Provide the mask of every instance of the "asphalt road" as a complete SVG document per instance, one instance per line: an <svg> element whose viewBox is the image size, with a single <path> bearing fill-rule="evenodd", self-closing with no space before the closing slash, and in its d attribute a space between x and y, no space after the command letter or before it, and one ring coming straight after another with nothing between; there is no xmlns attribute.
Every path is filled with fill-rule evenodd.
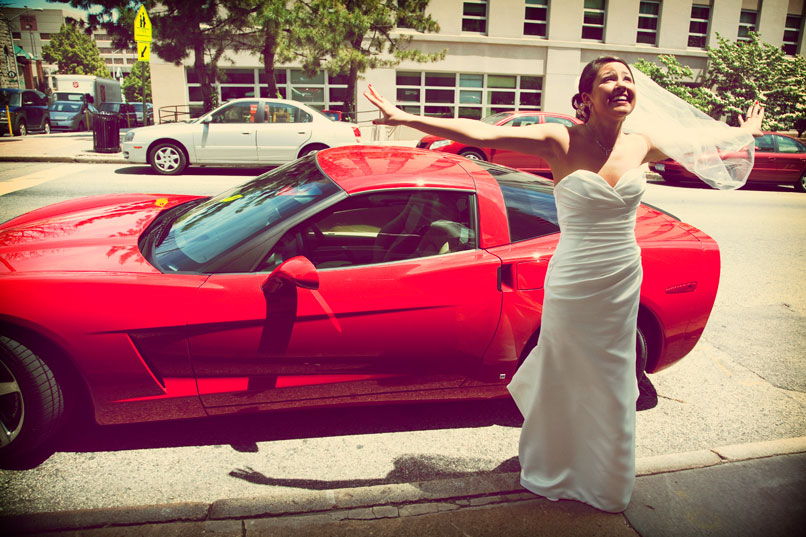
<svg viewBox="0 0 806 537"><path fill-rule="evenodd" d="M328 410L111 427L83 426L69 430L55 454L32 469L0 471L0 514L188 501L203 501L260 495L278 487L320 490L364 485L405 482L470 473L516 470L519 415L509 400L487 403L459 403ZM681 188L651 183L644 199L711 234L721 246L723 268L720 288L712 317L700 343L684 361L651 377L660 395L658 407L638 413L637 457L705 449L721 445L806 436L806 363L802 350L806 341L806 289L801 283L806 251L806 196L785 188L720 192L692 186ZM251 178L255 170L197 169L175 179L155 176L145 167L107 165L3 163L0 174L0 222L42 205L78 196L114 192L168 192L213 194Z"/></svg>

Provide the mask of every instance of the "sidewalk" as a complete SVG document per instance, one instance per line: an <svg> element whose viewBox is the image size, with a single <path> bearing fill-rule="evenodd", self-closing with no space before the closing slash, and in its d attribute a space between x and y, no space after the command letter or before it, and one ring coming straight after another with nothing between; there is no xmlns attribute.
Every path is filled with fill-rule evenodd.
<svg viewBox="0 0 806 537"><path fill-rule="evenodd" d="M30 135L23 137L14 137L4 136L0 137L0 161L13 162L27 161L34 162L80 162L125 164L126 162L121 152L115 153L96 153L93 149L93 136L91 132L71 132L46 135Z"/></svg>
<svg viewBox="0 0 806 537"><path fill-rule="evenodd" d="M333 490L305 491L291 489L248 499L222 499L212 503L186 503L50 513L0 517L3 535L34 535L107 537L152 535L161 537L206 535L233 536L356 536L527 536L678 537L699 536L720 537L789 536L799 534L806 523L806 437L723 447L709 450L639 459L637 465L638 478L631 504L623 514L608 514L574 501L552 502L524 491L519 485L517 472L413 483Z"/></svg>

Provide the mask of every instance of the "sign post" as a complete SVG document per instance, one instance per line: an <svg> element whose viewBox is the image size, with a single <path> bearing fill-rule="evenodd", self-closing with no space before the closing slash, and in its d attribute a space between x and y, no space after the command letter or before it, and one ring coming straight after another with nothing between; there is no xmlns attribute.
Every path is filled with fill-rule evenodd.
<svg viewBox="0 0 806 537"><path fill-rule="evenodd" d="M138 55L137 60L148 63L150 62L150 53L152 37L152 26L147 12L144 6L141 5L135 18L134 25L134 37L137 44ZM142 98L143 125L148 126L148 120L146 102L146 79L145 72L143 77Z"/></svg>

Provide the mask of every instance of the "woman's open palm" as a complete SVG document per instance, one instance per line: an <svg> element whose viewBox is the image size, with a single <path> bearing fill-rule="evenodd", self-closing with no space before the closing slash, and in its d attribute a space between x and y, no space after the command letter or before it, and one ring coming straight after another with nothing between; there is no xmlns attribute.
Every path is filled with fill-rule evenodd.
<svg viewBox="0 0 806 537"><path fill-rule="evenodd" d="M374 88L370 84L367 89L363 94L372 104L378 108L382 115L381 118L373 120L373 124L382 124L391 126L400 124L398 117L405 113L386 100L383 96L375 92Z"/></svg>

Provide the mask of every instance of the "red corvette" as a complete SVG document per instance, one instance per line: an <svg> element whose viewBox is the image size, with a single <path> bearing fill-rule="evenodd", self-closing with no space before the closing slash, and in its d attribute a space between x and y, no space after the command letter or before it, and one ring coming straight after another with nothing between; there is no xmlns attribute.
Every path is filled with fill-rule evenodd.
<svg viewBox="0 0 806 537"><path fill-rule="evenodd" d="M427 135L420 140L416 147L443 152L457 154L473 160L487 161L520 170L551 177L551 171L547 162L538 156L521 153L514 151L471 146L436 136L432 135ZM557 123L570 127L581 122L575 118L564 114L536 111L508 111L491 115L480 120L485 123L501 126L518 127L549 123Z"/></svg>
<svg viewBox="0 0 806 537"><path fill-rule="evenodd" d="M101 425L287 408L501 396L518 363L535 343L539 329L545 271L559 236L551 182L529 174L444 153L414 149L355 146L325 150L280 167L213 198L170 195L113 195L77 199L38 209L0 225L0 445L4 456L20 455L43 442L76 410L89 411ZM719 276L719 250L713 238L661 211L644 205L639 208L637 231L645 268L637 340L640 371L657 372L685 356L700 338L715 298Z"/></svg>

